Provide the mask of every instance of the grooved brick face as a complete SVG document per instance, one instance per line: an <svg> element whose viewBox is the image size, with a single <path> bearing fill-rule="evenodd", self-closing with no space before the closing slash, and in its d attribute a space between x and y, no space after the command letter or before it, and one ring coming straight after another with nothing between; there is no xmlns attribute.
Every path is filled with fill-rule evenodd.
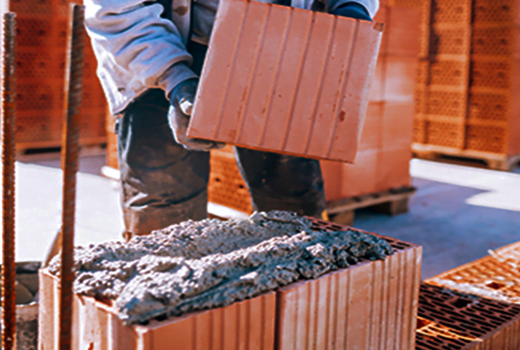
<svg viewBox="0 0 520 350"><path fill-rule="evenodd" d="M125 326L110 306L93 298L75 295L73 302L72 349L110 350L169 350L173 349L192 350L237 350L241 349L260 350L272 350L274 342L275 293L271 292L258 297L224 307L195 313L162 321L154 320L143 326ZM39 342L41 349L57 349L58 331L55 316L59 311L58 301L59 280L44 270L40 270L40 291L39 330Z"/></svg>
<svg viewBox="0 0 520 350"><path fill-rule="evenodd" d="M330 273L318 279L296 283L276 292L269 293L225 307L190 314L164 320L152 320L149 324L129 327L124 326L109 304L90 297L75 295L73 307L73 349L111 350L242 350L304 349L335 350L365 349L380 350L413 350L419 283L421 267L421 247L392 238L379 236L387 241L396 252L384 261L372 261L363 259L351 267ZM41 349L55 349L58 336L57 322L59 280L44 270L40 270L40 280L39 341ZM313 229L330 230L344 230L348 227L312 218Z"/></svg>
<svg viewBox="0 0 520 350"><path fill-rule="evenodd" d="M65 66L69 8L71 0L7 0L2 3L2 9L17 13L17 48L16 57L17 79L17 147L21 149L55 147L61 145L62 122L64 99ZM87 37L85 51L84 83L81 112L83 121L81 127L80 144L99 144L105 142L106 134L104 124L106 112L106 100L96 74L97 62Z"/></svg>
<svg viewBox="0 0 520 350"><path fill-rule="evenodd" d="M479 350L489 349L496 350L512 350L520 348L520 306L456 292L424 283L420 286L416 344L415 350L435 350L433 349L460 350L468 349Z"/></svg>
<svg viewBox="0 0 520 350"><path fill-rule="evenodd" d="M363 260L349 268L336 271L314 280L303 281L283 288L278 292L277 300L279 313L276 349L283 350L352 350L356 349L387 350L414 350L417 304L422 255L421 248L415 245L381 236L395 249L395 253L382 261L373 261ZM316 229L335 230L345 229L346 227L313 219Z"/></svg>
<svg viewBox="0 0 520 350"><path fill-rule="evenodd" d="M371 79L375 68L381 37L381 25L304 10L252 1L234 0L223 0L220 5L194 108L188 135L192 137L216 140L244 147L316 158L353 161L356 151L367 105Z"/></svg>

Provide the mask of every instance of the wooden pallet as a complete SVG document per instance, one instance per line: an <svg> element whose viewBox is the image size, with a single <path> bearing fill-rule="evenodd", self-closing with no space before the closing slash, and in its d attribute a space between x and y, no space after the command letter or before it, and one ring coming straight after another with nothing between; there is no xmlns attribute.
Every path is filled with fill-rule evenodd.
<svg viewBox="0 0 520 350"><path fill-rule="evenodd" d="M29 155L27 154L52 153L59 152L62 146L62 141L50 141L48 142L24 142L16 143L16 152L18 156ZM100 137L95 137L91 138L81 139L79 143L81 150L99 150L103 149L102 153L104 154L107 140L105 136Z"/></svg>
<svg viewBox="0 0 520 350"><path fill-rule="evenodd" d="M415 157L427 160L444 161L456 161L461 162L465 165L475 165L475 163L479 161L486 165L490 170L511 171L520 163L520 155L509 156L495 153L477 151L467 150L462 150L446 147L414 143L412 146L412 151Z"/></svg>
<svg viewBox="0 0 520 350"><path fill-rule="evenodd" d="M61 145L54 143L44 144L46 145L36 144L36 147L30 147L35 145L25 143L20 145L16 144L16 157L18 161L36 161L52 159L56 159L61 157ZM106 154L105 145L102 138L89 140L90 142L80 144L80 157L97 156L102 156Z"/></svg>
<svg viewBox="0 0 520 350"><path fill-rule="evenodd" d="M409 198L416 192L416 188L412 187L402 187L404 188L392 189L376 193L347 198L334 201L329 201L327 210L331 221L341 224L350 226L354 224L355 209L369 208L375 211L391 215L397 215L405 213L409 211Z"/></svg>

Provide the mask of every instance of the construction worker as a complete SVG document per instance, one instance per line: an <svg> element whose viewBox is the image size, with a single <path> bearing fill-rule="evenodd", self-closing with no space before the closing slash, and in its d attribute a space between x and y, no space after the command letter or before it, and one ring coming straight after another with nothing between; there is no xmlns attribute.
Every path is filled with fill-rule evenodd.
<svg viewBox="0 0 520 350"><path fill-rule="evenodd" d="M199 77L203 64L219 0L85 0L86 12L86 24L98 62L98 74L108 100L111 112L115 117L122 190L121 198L127 239L189 219L198 220L207 217L207 187L209 176L209 150L224 146L216 142L187 138L186 133ZM266 211L275 209L293 211L303 215L320 217L326 208L323 182L319 161L245 149L235 148L240 171L247 184L254 210ZM273 1L278 4L327 12L336 15L371 21L378 8L378 0L326 0L322 3L317 0L289 0L285 3Z"/></svg>

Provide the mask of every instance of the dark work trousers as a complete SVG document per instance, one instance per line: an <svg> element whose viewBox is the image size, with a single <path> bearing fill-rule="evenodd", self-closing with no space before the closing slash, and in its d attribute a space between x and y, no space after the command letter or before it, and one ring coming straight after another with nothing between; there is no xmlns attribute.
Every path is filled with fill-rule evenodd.
<svg viewBox="0 0 520 350"><path fill-rule="evenodd" d="M141 235L188 219L199 220L207 217L207 188L209 177L209 152L190 151L175 142L167 118L169 103L162 89L150 89L130 104L116 122L116 131L118 135L118 154L121 173L122 193L122 205L127 238L133 235ZM323 182L319 162L314 160L251 150L236 147L235 151L238 165L252 198L253 208L258 211L281 210L293 211L303 215L319 217L326 208ZM188 49L195 59L192 68L199 75L203 64L206 47L198 44L190 43Z"/></svg>

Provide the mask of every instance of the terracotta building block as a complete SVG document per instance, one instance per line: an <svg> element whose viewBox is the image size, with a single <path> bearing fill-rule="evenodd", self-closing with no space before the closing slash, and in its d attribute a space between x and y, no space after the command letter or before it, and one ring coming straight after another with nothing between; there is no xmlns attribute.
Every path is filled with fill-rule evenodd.
<svg viewBox="0 0 520 350"><path fill-rule="evenodd" d="M382 32L382 25L333 16L326 14L252 1L236 0L223 0L220 5L192 116L188 136L216 140L245 147L309 157L350 161L354 159L367 105L371 79L375 68Z"/></svg>
<svg viewBox="0 0 520 350"><path fill-rule="evenodd" d="M387 56L379 55L377 62L369 96L369 104L375 102L380 102L384 101L385 97L384 93L385 91L385 82L386 66L386 62Z"/></svg>
<svg viewBox="0 0 520 350"><path fill-rule="evenodd" d="M382 102L375 102L371 101L369 104L364 124L358 149L358 153L365 150L372 150L381 149L383 140L384 126L384 116L386 103ZM358 154L354 163L355 165L360 156Z"/></svg>
<svg viewBox="0 0 520 350"><path fill-rule="evenodd" d="M398 189L404 187L410 187L412 183L409 167L410 162L412 158L412 153L410 148L403 148L401 149L385 150L380 153L379 158L379 166L376 175L377 176L376 180L377 182L376 187L380 191L387 189Z"/></svg>
<svg viewBox="0 0 520 350"><path fill-rule="evenodd" d="M278 311L277 350L304 350L308 349L325 350L374 349L389 350L410 350L414 348L418 291L420 277L422 249L417 246L391 239L387 239L397 252L382 261L362 261L348 268L331 273L315 280L304 281L282 288L277 294ZM332 225L322 222L320 228L341 229L340 225Z"/></svg>
<svg viewBox="0 0 520 350"><path fill-rule="evenodd" d="M327 201L332 201L355 196L366 193L372 193L377 192L376 186L377 184L377 173L380 151L376 149L366 149L358 152L355 164L351 164L339 162L323 161L321 163Z"/></svg>
<svg viewBox="0 0 520 350"><path fill-rule="evenodd" d="M274 345L275 304L276 298L274 293L268 293L258 297L233 304L227 307L193 313L185 316L167 319L163 321L153 320L146 325L124 326L112 307L93 298L75 295L73 307L73 349L90 350L168 350L174 349L215 350L240 349L263 350L272 350ZM41 350L57 349L57 317L59 310L57 303L58 293L58 279L44 270L40 270L40 279L39 345Z"/></svg>
<svg viewBox="0 0 520 350"><path fill-rule="evenodd" d="M448 349L453 350L515 350L520 348L520 306L456 292L423 283L420 288L416 343L416 350Z"/></svg>
<svg viewBox="0 0 520 350"><path fill-rule="evenodd" d="M414 107L413 102L386 102L383 106L383 115L381 119L381 150L391 150L395 149L408 150L410 149L411 142L413 135L413 123Z"/></svg>
<svg viewBox="0 0 520 350"><path fill-rule="evenodd" d="M385 13L385 19L380 21L388 28L392 30L385 30L385 34L386 38L383 39L386 45L381 45L381 55L386 55L398 57L410 57L416 59L420 48L420 39L419 30L421 22L421 10L416 8L394 7L387 7Z"/></svg>
<svg viewBox="0 0 520 350"><path fill-rule="evenodd" d="M414 105L415 85L418 61L417 57L387 57L385 61L386 68L385 69L384 94L384 99L385 101L408 103L413 106Z"/></svg>
<svg viewBox="0 0 520 350"><path fill-rule="evenodd" d="M516 264L520 264L520 242L517 242L503 247L496 250L495 251L499 258L503 259L506 262Z"/></svg>
<svg viewBox="0 0 520 350"><path fill-rule="evenodd" d="M221 150L215 150L211 152L210 167L211 169L208 187L208 202L215 203L250 215L253 211L250 195L245 182L242 177L238 168L233 148L230 145Z"/></svg>
<svg viewBox="0 0 520 350"><path fill-rule="evenodd" d="M435 285L454 290L465 292L500 301L520 304L520 271L513 255L505 250L504 254L499 253L493 256L487 256L483 258L440 274L425 281L428 284Z"/></svg>

